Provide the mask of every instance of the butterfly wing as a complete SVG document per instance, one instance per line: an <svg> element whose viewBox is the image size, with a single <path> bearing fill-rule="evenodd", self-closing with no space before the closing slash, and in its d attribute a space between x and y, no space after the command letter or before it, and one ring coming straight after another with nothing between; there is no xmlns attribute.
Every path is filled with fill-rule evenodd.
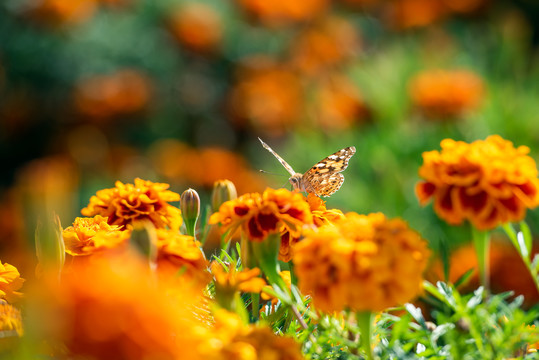
<svg viewBox="0 0 539 360"><path fill-rule="evenodd" d="M307 191L312 192L319 196L329 196L336 192L341 186L344 181L344 176L340 173L347 168L350 158L357 152L354 146L342 149L320 161L308 170L302 177L302 181Z"/></svg>
<svg viewBox="0 0 539 360"><path fill-rule="evenodd" d="M274 155L277 159L290 174L290 175L294 175L296 173L291 166L272 149L265 143L259 138L258 138L264 148Z"/></svg>

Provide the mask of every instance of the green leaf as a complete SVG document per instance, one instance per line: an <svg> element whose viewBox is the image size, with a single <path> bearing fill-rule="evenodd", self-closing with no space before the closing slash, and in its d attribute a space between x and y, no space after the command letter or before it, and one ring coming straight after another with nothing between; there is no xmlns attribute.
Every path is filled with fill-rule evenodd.
<svg viewBox="0 0 539 360"><path fill-rule="evenodd" d="M520 228L521 232L519 232L523 235L524 243L526 247L528 254L528 256L531 256L532 251L533 239L530 228L529 227L525 221L521 221L520 224Z"/></svg>

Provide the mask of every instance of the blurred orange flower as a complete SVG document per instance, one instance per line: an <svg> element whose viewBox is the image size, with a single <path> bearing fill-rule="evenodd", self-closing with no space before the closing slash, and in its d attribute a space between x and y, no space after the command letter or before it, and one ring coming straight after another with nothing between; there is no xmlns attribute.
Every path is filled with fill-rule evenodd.
<svg viewBox="0 0 539 360"><path fill-rule="evenodd" d="M228 201L221 205L219 212L212 214L210 218L210 224L221 224L221 232L231 235L240 227L251 241L262 241L271 233L278 233L286 231L290 232L290 235L295 237L299 235L304 224L312 224L313 220L309 207L302 194L284 189L280 189L276 190L267 188L262 195L255 193L246 194L235 200Z"/></svg>
<svg viewBox="0 0 539 360"><path fill-rule="evenodd" d="M314 19L324 13L328 6L329 0L306 0L300 1L274 0L270 2L263 0L236 0L242 8L249 16L262 23L269 26L280 26L289 24L295 22L301 22Z"/></svg>
<svg viewBox="0 0 539 360"><path fill-rule="evenodd" d="M395 0L387 2L386 7L386 18L391 27L398 29L404 29L422 27L430 25L446 17L447 11L443 3L439 0Z"/></svg>
<svg viewBox="0 0 539 360"><path fill-rule="evenodd" d="M11 303L15 302L20 299L23 295L22 293L17 291L21 288L25 280L21 278L18 269L14 266L10 264L6 263L2 264L0 261L0 299L4 299L8 302Z"/></svg>
<svg viewBox="0 0 539 360"><path fill-rule="evenodd" d="M320 73L355 57L361 49L361 40L358 31L351 23L343 18L333 16L324 19L307 28L301 32L293 42L290 49L292 63L297 70L308 75L312 75Z"/></svg>
<svg viewBox="0 0 539 360"><path fill-rule="evenodd" d="M467 14L475 12L482 9L487 5L490 0L441 0L446 7L453 13L460 13Z"/></svg>
<svg viewBox="0 0 539 360"><path fill-rule="evenodd" d="M124 69L108 75L97 75L90 77L81 79L76 86L74 97L75 106L80 113L93 119L99 120L136 113L145 109L149 103L151 95L151 86L149 78L138 70L130 69Z"/></svg>
<svg viewBox="0 0 539 360"><path fill-rule="evenodd" d="M194 285L200 285L205 286L210 280L210 275L208 271L208 262L205 258L200 248L201 244L192 237L187 235L180 234L177 230L156 229L158 254L157 255L157 268L159 272L175 276L181 273L181 278L190 282Z"/></svg>
<svg viewBox="0 0 539 360"><path fill-rule="evenodd" d="M482 79L471 71L461 70L435 70L421 72L411 80L409 86L409 92L414 106L426 116L429 118L441 118L461 116L467 112L478 108L484 96L484 85Z"/></svg>
<svg viewBox="0 0 539 360"><path fill-rule="evenodd" d="M171 32L180 44L194 51L204 53L211 53L215 51L220 44L223 32L220 16L213 7L201 3L191 2L182 6L174 12L172 14L169 20L169 27Z"/></svg>
<svg viewBox="0 0 539 360"><path fill-rule="evenodd" d="M83 22L89 19L94 13L96 9L96 0L33 0L29 2L28 9L28 13L39 21L51 25L74 24Z"/></svg>
<svg viewBox="0 0 539 360"><path fill-rule="evenodd" d="M231 91L229 102L232 118L238 125L250 127L257 131L275 136L284 134L286 130L298 123L302 115L303 97L303 91L299 77L293 72L284 66L265 58L252 58L239 69L238 80Z"/></svg>
<svg viewBox="0 0 539 360"><path fill-rule="evenodd" d="M215 279L215 286L220 290L227 293L233 293L238 291L245 292L259 293L266 284L265 280L260 277L261 273L260 268L244 269L239 272L236 268L236 263L232 263L228 264L228 268L226 270L219 262L213 261L210 265L211 272Z"/></svg>
<svg viewBox="0 0 539 360"><path fill-rule="evenodd" d="M108 218L108 224L113 225L125 226L144 221L150 221L157 228L163 228L168 227L172 229L178 230L182 222L180 210L176 207L169 204L169 202L180 200L180 195L167 189L170 188L168 184L153 182L136 178L133 184L124 184L120 181L116 181L115 188L101 190L91 197L88 206L81 211L82 215L89 216L100 215Z"/></svg>
<svg viewBox="0 0 539 360"><path fill-rule="evenodd" d="M419 294L421 289L422 273L426 267L429 254L426 242L401 219L390 220L380 213L361 215L354 213L348 213L345 218L335 221L333 225L326 225L312 231L306 231L304 239L295 246L293 259L300 289L303 293L312 295L314 305L321 310L328 312L339 311L348 308L358 311L380 311L409 301Z"/></svg>
<svg viewBox="0 0 539 360"><path fill-rule="evenodd" d="M168 297L165 285L155 283L155 279L149 273L147 263L139 259L124 256L118 259L98 257L83 266L74 266L73 271L63 276L60 284L56 277L47 283L45 287L37 289L33 296L36 314L43 325L45 338L52 344L63 344L56 351L61 355L70 358L114 359L203 359L200 353L199 345L204 341L205 327L195 318L194 309L199 300L199 295L183 289L182 296Z"/></svg>
<svg viewBox="0 0 539 360"><path fill-rule="evenodd" d="M23 335L23 325L21 313L18 309L7 303L3 300L0 300L0 350L3 356L8 356L9 352L5 352L5 350L12 350L15 341Z"/></svg>
<svg viewBox="0 0 539 360"><path fill-rule="evenodd" d="M315 122L324 129L329 130L346 130L356 123L366 122L370 115L370 111L363 98L358 88L344 76L331 76L319 83L315 95L314 105L315 105L314 114Z"/></svg>
<svg viewBox="0 0 539 360"><path fill-rule="evenodd" d="M262 190L266 187L263 178L251 169L243 157L229 150L215 147L196 149L173 139L165 139L156 143L151 151L151 156L158 172L169 179L176 181L183 181L188 186L199 185L212 188L216 180L229 179L236 185L238 192L242 193Z"/></svg>
<svg viewBox="0 0 539 360"><path fill-rule="evenodd" d="M522 220L526 214L526 209L539 206L539 185L538 172L535 161L528 155L530 149L525 146L514 147L512 143L495 134L484 140L478 140L470 144L445 138L441 143L441 151L423 152L423 164L419 170L420 177L425 179L416 185L416 193L422 205L434 197L434 209L438 216L454 226L459 224L468 219L476 229L485 230L492 229L504 223Z"/></svg>
<svg viewBox="0 0 539 360"><path fill-rule="evenodd" d="M290 360L300 360L304 359L301 352L299 344L290 337L276 335L267 327L249 325L245 325L237 314L223 310L219 310L214 314L215 322L213 329L212 336L205 347L207 354L207 359L214 360L254 360L258 359L263 360L275 359Z"/></svg>
<svg viewBox="0 0 539 360"><path fill-rule="evenodd" d="M73 256L90 255L96 252L120 246L127 243L132 232L122 229L122 226L107 224L107 218L97 215L92 218L85 218L77 217L72 225L63 230L63 237L65 245L65 250L68 254Z"/></svg>
<svg viewBox="0 0 539 360"><path fill-rule="evenodd" d="M514 246L506 239L495 238L491 243L489 256L490 270L490 291L493 293L499 293L509 291L515 291L515 296L520 295L524 295L524 307L529 308L539 302L539 295L530 273L526 267ZM470 243L459 247L452 252L449 262L450 265L448 281L454 283L468 271L474 268L474 272L469 280L459 291L462 293L469 293L476 289L479 285L477 257L475 249L472 243ZM426 279L433 283L440 280L445 280L443 274L442 265L440 260L435 260L426 273ZM534 246L531 257L539 252L538 246Z"/></svg>

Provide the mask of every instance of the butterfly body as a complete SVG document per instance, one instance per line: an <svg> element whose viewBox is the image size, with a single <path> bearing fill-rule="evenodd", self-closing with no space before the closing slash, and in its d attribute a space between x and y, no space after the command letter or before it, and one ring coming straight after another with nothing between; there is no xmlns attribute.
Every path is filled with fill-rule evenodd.
<svg viewBox="0 0 539 360"><path fill-rule="evenodd" d="M273 154L291 175L289 181L295 190L304 191L315 194L317 196L329 196L336 192L341 186L344 181L344 176L340 173L345 170L351 157L355 154L356 150L353 146L342 149L327 157L316 164L303 174L295 172L291 166L266 144L259 138L264 148Z"/></svg>

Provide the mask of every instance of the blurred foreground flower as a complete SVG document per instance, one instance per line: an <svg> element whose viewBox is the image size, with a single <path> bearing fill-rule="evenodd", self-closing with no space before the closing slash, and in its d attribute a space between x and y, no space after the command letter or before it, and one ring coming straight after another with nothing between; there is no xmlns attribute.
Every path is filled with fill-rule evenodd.
<svg viewBox="0 0 539 360"><path fill-rule="evenodd" d="M191 50L202 53L212 53L216 51L220 44L223 32L220 15L213 7L201 3L193 2L189 2L182 6L173 13L169 20L169 27L171 32L180 44Z"/></svg>
<svg viewBox="0 0 539 360"><path fill-rule="evenodd" d="M170 188L168 184L153 182L136 178L134 184L124 184L120 181L116 181L115 188L106 189L98 191L96 195L92 196L87 207L82 209L81 213L86 216L100 215L108 218L109 225L117 225L124 226L133 224L144 221L150 221L157 228L163 228L168 227L172 229L179 229L182 223L181 214L179 209L169 204L170 201L180 201L180 195L167 189Z"/></svg>
<svg viewBox="0 0 539 360"><path fill-rule="evenodd" d="M484 85L482 79L477 75L470 71L460 70L448 71L450 70L435 70L431 71L425 71L415 76L411 81L409 85L410 96L415 107L428 118L440 118L457 117L477 108L483 99L484 95Z"/></svg>
<svg viewBox="0 0 539 360"><path fill-rule="evenodd" d="M18 291L22 286L25 280L21 278L18 269L14 266L10 264L6 263L2 264L0 261L0 298L12 303L20 299L24 295Z"/></svg>
<svg viewBox="0 0 539 360"><path fill-rule="evenodd" d="M296 245L293 258L301 292L312 295L314 304L319 309L328 312L350 309L356 311L380 311L410 301L419 294L421 288L422 274L426 266L429 254L426 242L401 219L390 220L380 213L365 215L349 213L343 219L334 221L334 225L327 225L312 231L307 231L303 240Z"/></svg>
<svg viewBox="0 0 539 360"><path fill-rule="evenodd" d="M13 342L23 335L23 326L21 313L18 309L7 303L3 300L0 300L0 357L7 355L1 352L8 349L13 346Z"/></svg>
<svg viewBox="0 0 539 360"><path fill-rule="evenodd" d="M215 313L215 324L213 328L213 337L208 347L210 354L207 358L211 360L271 360L275 359L284 360L300 360L304 359L299 344L291 338L274 334L269 327L264 326L246 325L242 322L238 315L224 310L220 310Z"/></svg>
<svg viewBox="0 0 539 360"><path fill-rule="evenodd" d="M530 150L527 146L514 147L512 143L494 134L485 140L478 140L470 144L445 138L441 143L442 151L431 151L423 153L423 164L419 170L419 174L424 180L416 184L416 193L422 205L434 197L434 209L438 216L454 226L460 224L465 220L469 220L476 229L489 230L503 224L522 220L526 214L526 209L531 209L539 205L539 185L538 172L535 161L528 154Z"/></svg>
<svg viewBox="0 0 539 360"><path fill-rule="evenodd" d="M63 230L63 237L65 244L65 251L71 256L89 255L99 251L114 248L126 243L130 239L131 232L126 230L121 226L107 224L107 218L97 215L92 218L85 218L77 217L72 225Z"/></svg>
<svg viewBox="0 0 539 360"><path fill-rule="evenodd" d="M231 235L240 227L251 241L263 241L270 233L279 233L285 231L289 231L292 236L299 236L301 230L304 224L312 224L313 220L308 204L304 199L302 194L284 189L280 189L276 190L267 188L262 195L258 193L245 194L237 199L226 202L220 207L219 212L213 214L210 218L210 223L214 225L218 223L222 225L221 229L224 234Z"/></svg>
<svg viewBox="0 0 539 360"><path fill-rule="evenodd" d="M60 284L55 278L44 277L50 282L45 282L33 295L34 322L41 324L44 339L48 341L56 355L72 358L111 359L202 359L200 352L200 344L204 341L207 328L195 318L194 310L199 300L198 294L190 292L187 288L182 289L182 296L167 296L165 284L156 285L154 278L150 276L146 263L131 257L123 256L119 258L93 258L93 262L73 267L71 272L63 276Z"/></svg>

